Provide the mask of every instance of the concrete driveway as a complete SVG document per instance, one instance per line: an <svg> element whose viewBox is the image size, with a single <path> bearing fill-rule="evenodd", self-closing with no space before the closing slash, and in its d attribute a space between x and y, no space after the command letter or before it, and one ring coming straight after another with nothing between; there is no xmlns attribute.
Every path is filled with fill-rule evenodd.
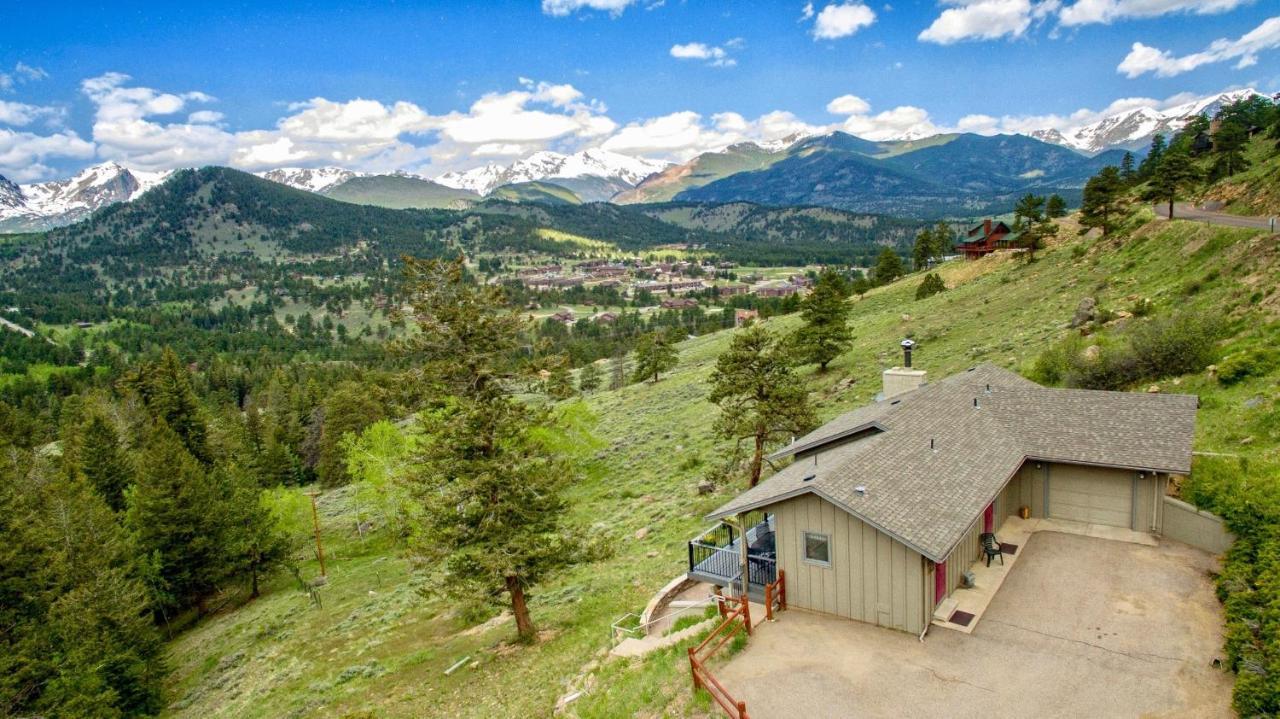
<svg viewBox="0 0 1280 719"><path fill-rule="evenodd" d="M775 623L761 626L741 654L712 670L734 696L745 701L752 719L781 717L1230 717L1231 674L1210 666L1221 655L1221 618L1210 575L1217 562L1205 553L1171 541L1150 547L1052 532L1034 534L1021 552L1026 552L999 591L973 635L933 627L922 644L913 636L848 620L794 610L781 613Z"/></svg>

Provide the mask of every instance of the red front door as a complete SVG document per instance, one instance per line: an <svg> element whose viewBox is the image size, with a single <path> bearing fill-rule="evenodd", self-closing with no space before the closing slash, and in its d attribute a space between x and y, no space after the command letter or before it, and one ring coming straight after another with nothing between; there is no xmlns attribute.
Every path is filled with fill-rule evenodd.
<svg viewBox="0 0 1280 719"><path fill-rule="evenodd" d="M947 585L946 576L946 562L935 564L935 605L939 603L945 598Z"/></svg>
<svg viewBox="0 0 1280 719"><path fill-rule="evenodd" d="M984 511L983 520L984 532L989 533L994 532L994 501L992 504L988 505Z"/></svg>

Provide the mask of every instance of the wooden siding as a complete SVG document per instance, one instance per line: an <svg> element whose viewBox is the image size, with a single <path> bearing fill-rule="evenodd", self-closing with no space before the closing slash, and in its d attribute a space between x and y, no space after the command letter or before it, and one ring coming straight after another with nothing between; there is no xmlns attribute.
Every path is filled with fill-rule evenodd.
<svg viewBox="0 0 1280 719"><path fill-rule="evenodd" d="M925 560L921 555L821 498L811 495L804 495L769 507L775 516L776 536L779 567L786 572L788 604L799 608L836 615L914 633L921 633L932 609L927 600ZM831 566L826 567L803 560L803 536L806 531L830 536Z"/></svg>
<svg viewBox="0 0 1280 719"><path fill-rule="evenodd" d="M983 529L982 514L980 513L963 537L947 558L947 577L948 593L959 587L962 582L964 572L969 570L971 566L981 555L980 535Z"/></svg>

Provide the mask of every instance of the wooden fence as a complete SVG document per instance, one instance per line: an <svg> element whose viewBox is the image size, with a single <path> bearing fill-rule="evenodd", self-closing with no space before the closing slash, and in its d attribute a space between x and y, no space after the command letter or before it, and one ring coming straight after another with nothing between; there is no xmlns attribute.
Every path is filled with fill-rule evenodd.
<svg viewBox="0 0 1280 719"><path fill-rule="evenodd" d="M749 719L745 702L735 699L728 691L708 670L706 664L709 659L740 632L745 632L748 637L752 634L749 598L745 595L738 597L722 597L719 603L720 612L724 619L699 645L688 650L692 680L695 690L704 689L731 719ZM766 618L772 621L774 610L786 609L785 573L779 570L777 579L765 586L765 604Z"/></svg>

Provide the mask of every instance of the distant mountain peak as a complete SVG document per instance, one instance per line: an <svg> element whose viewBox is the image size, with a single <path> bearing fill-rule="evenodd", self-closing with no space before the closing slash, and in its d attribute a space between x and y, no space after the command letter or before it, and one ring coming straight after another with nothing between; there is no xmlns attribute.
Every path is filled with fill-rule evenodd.
<svg viewBox="0 0 1280 719"><path fill-rule="evenodd" d="M342 183L361 174L342 168L329 166L316 168L285 167L257 173L259 177L291 187L312 192L319 192Z"/></svg>
<svg viewBox="0 0 1280 719"><path fill-rule="evenodd" d="M468 171L444 173L434 179L437 183L450 187L470 190L485 196L503 185L557 179L573 179L598 178L611 181L632 188L649 176L666 168L670 163L629 156L598 148L591 148L569 155L547 150L536 152L507 166L491 163Z"/></svg>
<svg viewBox="0 0 1280 719"><path fill-rule="evenodd" d="M166 179L170 172L133 171L115 161L107 161L85 168L70 178L20 186L1 178L0 189L0 230L41 230L74 222L103 207L120 202L130 201Z"/></svg>
<svg viewBox="0 0 1280 719"><path fill-rule="evenodd" d="M1098 120L1063 130L1047 129L1032 131L1029 135L1043 141L1061 145L1093 155L1109 149L1137 150L1146 146L1155 134L1170 135L1180 129L1191 118L1201 114L1214 115L1222 106L1259 94L1252 87L1209 95L1161 110L1145 106L1107 116Z"/></svg>

